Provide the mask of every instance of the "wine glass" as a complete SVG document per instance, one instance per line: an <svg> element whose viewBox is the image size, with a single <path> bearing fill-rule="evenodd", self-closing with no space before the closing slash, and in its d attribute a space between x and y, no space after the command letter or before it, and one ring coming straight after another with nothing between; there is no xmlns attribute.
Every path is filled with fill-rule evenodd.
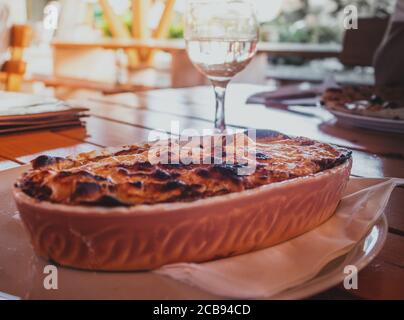
<svg viewBox="0 0 404 320"><path fill-rule="evenodd" d="M185 17L185 35L186 47L189 58L199 71L208 77L213 85L216 99L215 127L220 133L226 129L224 104L227 85L235 75L246 67L256 52L259 29L254 7L252 2L247 0L188 0Z"/></svg>

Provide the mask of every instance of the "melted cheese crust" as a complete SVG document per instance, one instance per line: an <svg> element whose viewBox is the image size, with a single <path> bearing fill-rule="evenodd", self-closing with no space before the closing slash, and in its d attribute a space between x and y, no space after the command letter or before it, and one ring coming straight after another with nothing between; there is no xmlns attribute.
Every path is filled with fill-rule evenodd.
<svg viewBox="0 0 404 320"><path fill-rule="evenodd" d="M188 201L245 190L277 182L311 175L336 166L347 160L351 155L350 151L305 138L292 138L281 135L258 142L249 141L248 149L240 149L234 145L222 147L222 158L218 159L217 154L201 145L182 145L181 152L199 149L196 157L202 160L208 157L216 162L209 164L182 163L172 164L153 163L150 157L150 151L155 151L156 146L147 144L127 146L119 151L81 154L75 157L64 158L41 156L32 161L33 168L22 176L16 185L28 195L39 200L71 205L130 206L141 204L153 204L165 202ZM249 160L248 164L256 169L250 175L239 175L239 169L246 165L240 159ZM227 154L236 154L235 163L226 163L225 159ZM169 156L174 157L171 150Z"/></svg>

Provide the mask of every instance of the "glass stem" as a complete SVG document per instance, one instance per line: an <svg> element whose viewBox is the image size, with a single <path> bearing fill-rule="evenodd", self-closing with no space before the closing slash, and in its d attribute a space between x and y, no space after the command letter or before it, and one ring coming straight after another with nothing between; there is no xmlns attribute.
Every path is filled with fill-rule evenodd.
<svg viewBox="0 0 404 320"><path fill-rule="evenodd" d="M215 129L220 130L218 131L222 132L226 129L225 118L225 99L226 89L229 82L229 81L220 82L216 81L212 81L213 86L215 94L216 102L215 123Z"/></svg>

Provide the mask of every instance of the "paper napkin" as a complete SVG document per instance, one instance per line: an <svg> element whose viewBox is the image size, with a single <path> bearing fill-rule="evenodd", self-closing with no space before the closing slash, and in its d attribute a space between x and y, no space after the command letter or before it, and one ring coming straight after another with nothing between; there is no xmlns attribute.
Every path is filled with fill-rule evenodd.
<svg viewBox="0 0 404 320"><path fill-rule="evenodd" d="M321 269L334 259L347 253L359 241L365 237L374 224L383 213L393 189L398 185L404 184L404 179L373 179L351 178L334 216L317 228L298 237L278 245L262 250L242 255L199 264L191 263L180 263L165 266L153 272L164 275L222 297L229 298L267 298L305 282L316 276Z"/></svg>

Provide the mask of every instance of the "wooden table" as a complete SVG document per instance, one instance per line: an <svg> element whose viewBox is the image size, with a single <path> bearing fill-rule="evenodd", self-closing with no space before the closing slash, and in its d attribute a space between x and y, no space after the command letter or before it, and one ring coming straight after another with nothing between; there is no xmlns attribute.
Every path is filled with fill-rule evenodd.
<svg viewBox="0 0 404 320"><path fill-rule="evenodd" d="M139 142L147 139L151 130L170 131L171 121L177 121L181 128L203 129L212 127L213 111L213 93L210 87L196 87L188 89L171 89L150 91L136 94L128 93L105 97L81 98L74 102L90 108L86 129L80 128L35 132L0 137L0 170L23 164L43 153L62 156L106 146L115 146ZM351 148L354 158L353 175L367 177L404 177L404 136L356 129L348 129L339 127L330 122L324 123L318 118L282 110L268 109L261 105L246 105L245 100L251 94L265 89L259 86L233 84L229 87L226 118L230 125L272 129L293 135L300 135ZM393 193L386 212L389 224L389 234L385 245L378 257L359 274L359 290L346 291L341 285L314 297L320 299L333 299L337 298L350 299L360 298L367 299L404 299L404 187L398 187Z"/></svg>

